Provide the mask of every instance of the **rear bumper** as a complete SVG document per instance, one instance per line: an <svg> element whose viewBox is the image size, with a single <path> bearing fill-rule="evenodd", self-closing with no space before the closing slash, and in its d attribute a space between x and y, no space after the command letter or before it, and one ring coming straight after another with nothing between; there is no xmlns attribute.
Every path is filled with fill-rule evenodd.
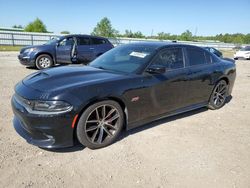
<svg viewBox="0 0 250 188"><path fill-rule="evenodd" d="M24 56L23 54L19 54L18 57L19 61L22 65L29 66L35 66L35 59L30 57L31 56Z"/></svg>

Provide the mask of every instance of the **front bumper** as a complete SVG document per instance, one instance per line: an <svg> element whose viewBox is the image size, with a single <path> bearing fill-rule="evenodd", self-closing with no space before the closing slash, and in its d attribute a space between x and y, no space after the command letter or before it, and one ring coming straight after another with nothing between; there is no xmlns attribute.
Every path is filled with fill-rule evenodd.
<svg viewBox="0 0 250 188"><path fill-rule="evenodd" d="M13 123L15 129L18 134L22 137L29 143L42 148L60 148L69 147L74 145L74 129L72 129L71 124L73 120L73 116L71 114L51 115L37 115L28 113L24 107L16 101L13 96L11 102L14 115Z"/></svg>
<svg viewBox="0 0 250 188"><path fill-rule="evenodd" d="M31 58L29 55L19 54L18 57L19 61L22 65L29 66L35 66L35 59Z"/></svg>

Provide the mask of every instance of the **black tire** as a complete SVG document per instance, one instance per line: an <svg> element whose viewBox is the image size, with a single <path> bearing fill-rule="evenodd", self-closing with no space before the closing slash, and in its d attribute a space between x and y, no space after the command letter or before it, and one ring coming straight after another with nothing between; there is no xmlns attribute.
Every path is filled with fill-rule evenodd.
<svg viewBox="0 0 250 188"><path fill-rule="evenodd" d="M124 113L121 107L117 102L110 100L106 100L104 101L98 102L90 106L84 111L79 120L77 125L76 132L78 140L81 144L91 149L96 149L104 147L109 145L113 143L117 139L120 134L124 124Z"/></svg>
<svg viewBox="0 0 250 188"><path fill-rule="evenodd" d="M42 69L44 69L49 68L53 66L53 62L52 58L48 55L46 54L43 54L39 55L36 59L36 67L41 70Z"/></svg>
<svg viewBox="0 0 250 188"><path fill-rule="evenodd" d="M238 58L234 58L234 60L238 60Z"/></svg>
<svg viewBox="0 0 250 188"><path fill-rule="evenodd" d="M215 86L209 100L208 108L212 110L215 110L220 108L224 106L225 105L228 94L228 85L226 81L224 80L220 80Z"/></svg>

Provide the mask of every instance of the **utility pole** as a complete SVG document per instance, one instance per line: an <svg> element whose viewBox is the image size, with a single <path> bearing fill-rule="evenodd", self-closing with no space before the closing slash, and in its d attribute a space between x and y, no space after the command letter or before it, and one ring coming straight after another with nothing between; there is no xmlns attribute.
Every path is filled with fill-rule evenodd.
<svg viewBox="0 0 250 188"><path fill-rule="evenodd" d="M154 30L152 29L151 33L151 37L153 37L153 34Z"/></svg>

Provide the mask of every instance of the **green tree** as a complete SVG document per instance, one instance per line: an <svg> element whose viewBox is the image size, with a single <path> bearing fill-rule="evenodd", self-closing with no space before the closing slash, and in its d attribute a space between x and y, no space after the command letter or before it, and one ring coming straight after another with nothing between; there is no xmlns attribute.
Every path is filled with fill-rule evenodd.
<svg viewBox="0 0 250 188"><path fill-rule="evenodd" d="M134 33L133 32L133 37L136 38L145 38L145 36L141 33L143 32L138 31Z"/></svg>
<svg viewBox="0 0 250 188"><path fill-rule="evenodd" d="M167 33L161 32L159 34L158 32L158 37L156 37L160 40L165 40L172 39L171 35L169 34L171 33Z"/></svg>
<svg viewBox="0 0 250 188"><path fill-rule="evenodd" d="M125 30L125 32L124 37L133 38L133 32L130 30Z"/></svg>
<svg viewBox="0 0 250 188"><path fill-rule="evenodd" d="M145 38L145 36L141 33L143 32L138 31L134 33L130 30L125 30L125 35L124 33L123 37L134 38Z"/></svg>
<svg viewBox="0 0 250 188"><path fill-rule="evenodd" d="M193 38L192 32L188 30L187 30L180 35L180 40L189 41L191 41Z"/></svg>
<svg viewBox="0 0 250 188"><path fill-rule="evenodd" d="M106 17L104 17L100 22L99 21L91 34L94 35L98 36L111 37L116 37L118 35L118 31L113 28L110 20Z"/></svg>
<svg viewBox="0 0 250 188"><path fill-rule="evenodd" d="M31 22L26 26L24 30L28 32L47 32L47 30L45 24L38 18L37 18L32 22Z"/></svg>
<svg viewBox="0 0 250 188"><path fill-rule="evenodd" d="M70 34L70 32L68 31L62 31L59 33L64 34Z"/></svg>

